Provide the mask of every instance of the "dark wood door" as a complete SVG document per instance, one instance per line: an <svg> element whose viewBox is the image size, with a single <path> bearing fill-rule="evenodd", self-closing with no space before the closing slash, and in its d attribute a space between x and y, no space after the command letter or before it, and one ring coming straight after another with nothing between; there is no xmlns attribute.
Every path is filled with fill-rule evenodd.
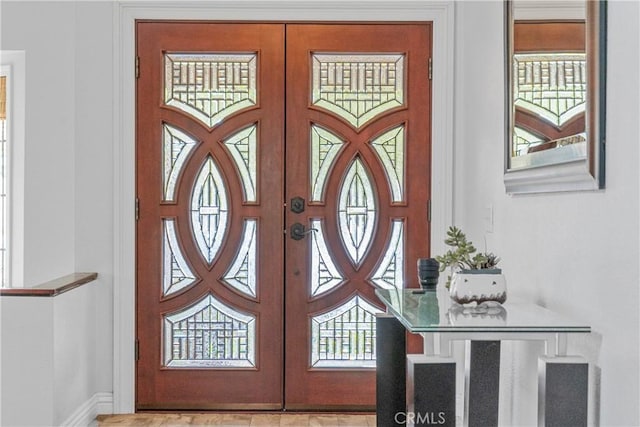
<svg viewBox="0 0 640 427"><path fill-rule="evenodd" d="M137 81L137 193L139 200L139 218L137 225L137 336L140 350L137 365L136 404L138 409L281 408L283 380L283 254L284 66L284 26L279 24L231 24L142 22L137 24L137 54L139 58L139 77Z"/></svg>
<svg viewBox="0 0 640 427"><path fill-rule="evenodd" d="M404 286L413 281L416 258L429 255L428 205L430 184L430 87L428 73L432 30L429 24L349 25L138 22L137 27L139 70L137 89L137 190L140 211L137 226L137 336L139 343L136 390L136 409L281 409L372 408L375 404L375 313L382 310L373 289Z"/></svg>
<svg viewBox="0 0 640 427"><path fill-rule="evenodd" d="M289 408L371 408L375 403L375 314L384 308L373 293L375 288L404 287L415 277L416 259L429 255L428 205L430 188L430 87L428 74L431 32L429 25L287 25L287 108L286 193L289 201L297 197L305 199L305 211L287 210L287 224L301 223L307 232L298 241L290 235L286 242L286 296L285 405Z"/></svg>

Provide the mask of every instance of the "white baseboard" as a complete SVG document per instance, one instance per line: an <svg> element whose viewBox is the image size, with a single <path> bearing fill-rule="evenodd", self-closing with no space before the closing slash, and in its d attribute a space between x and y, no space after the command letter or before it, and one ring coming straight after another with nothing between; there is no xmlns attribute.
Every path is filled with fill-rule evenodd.
<svg viewBox="0 0 640 427"><path fill-rule="evenodd" d="M101 392L103 393L98 393L94 396L97 396L97 415L108 414L114 414L113 407L113 392Z"/></svg>
<svg viewBox="0 0 640 427"><path fill-rule="evenodd" d="M101 392L96 394L79 407L74 412L70 417L61 424L61 426L68 427L79 427L96 426L96 416L100 414L109 414L113 413L113 393L109 392Z"/></svg>

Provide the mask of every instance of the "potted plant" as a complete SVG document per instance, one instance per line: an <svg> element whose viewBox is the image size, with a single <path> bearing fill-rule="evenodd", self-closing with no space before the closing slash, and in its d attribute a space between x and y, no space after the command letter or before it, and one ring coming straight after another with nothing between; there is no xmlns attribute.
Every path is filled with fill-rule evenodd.
<svg viewBox="0 0 640 427"><path fill-rule="evenodd" d="M506 301L506 282L501 269L496 267L501 259L490 252L479 252L458 227L452 226L448 229L445 244L451 247L444 255L435 257L440 264L440 271L442 272L449 267L454 273L447 278L446 286L449 290L451 298L456 302L460 304L476 303L481 304L488 301L495 301L501 304Z"/></svg>

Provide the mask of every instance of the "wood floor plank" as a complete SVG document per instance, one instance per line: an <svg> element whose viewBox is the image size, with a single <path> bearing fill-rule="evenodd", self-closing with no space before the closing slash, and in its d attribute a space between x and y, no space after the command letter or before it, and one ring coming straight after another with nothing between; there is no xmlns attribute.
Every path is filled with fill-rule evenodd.
<svg viewBox="0 0 640 427"><path fill-rule="evenodd" d="M309 427L337 427L340 425L338 419L338 415L311 415L309 418Z"/></svg>
<svg viewBox="0 0 640 427"><path fill-rule="evenodd" d="M375 415L367 415L366 418L368 423L368 427L377 427L377 419Z"/></svg>
<svg viewBox="0 0 640 427"><path fill-rule="evenodd" d="M193 418L194 425L207 426L217 426L221 425L222 421L222 414L196 414Z"/></svg>
<svg viewBox="0 0 640 427"><path fill-rule="evenodd" d="M277 413L143 413L136 414L102 415L97 417L98 427L105 427L118 426L122 427L135 426L172 426L176 427L191 426L248 427L372 427L376 426L376 416L371 414L329 414Z"/></svg>
<svg viewBox="0 0 640 427"><path fill-rule="evenodd" d="M279 414L254 414L251 419L250 427L267 427L280 426L281 424L280 420L281 418Z"/></svg>
<svg viewBox="0 0 640 427"><path fill-rule="evenodd" d="M360 415L351 415L348 414L344 415L338 415L338 422L340 427L368 427L369 425L368 421L366 416Z"/></svg>
<svg viewBox="0 0 640 427"><path fill-rule="evenodd" d="M309 427L309 414L280 414L280 426L291 427L300 426Z"/></svg>

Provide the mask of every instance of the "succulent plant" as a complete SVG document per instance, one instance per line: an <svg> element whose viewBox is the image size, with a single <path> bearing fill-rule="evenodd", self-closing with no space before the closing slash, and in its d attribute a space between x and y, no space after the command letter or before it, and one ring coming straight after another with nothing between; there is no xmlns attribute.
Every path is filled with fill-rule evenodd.
<svg viewBox="0 0 640 427"><path fill-rule="evenodd" d="M447 236L444 241L446 245L452 247L443 255L434 257L440 264L440 271L443 272L448 266L452 269L467 270L472 270L491 269L496 267L500 260L495 254L487 252L478 252L473 243L468 240L464 232L456 226L450 226L447 232ZM448 288L451 281L451 275L447 277L446 287Z"/></svg>

